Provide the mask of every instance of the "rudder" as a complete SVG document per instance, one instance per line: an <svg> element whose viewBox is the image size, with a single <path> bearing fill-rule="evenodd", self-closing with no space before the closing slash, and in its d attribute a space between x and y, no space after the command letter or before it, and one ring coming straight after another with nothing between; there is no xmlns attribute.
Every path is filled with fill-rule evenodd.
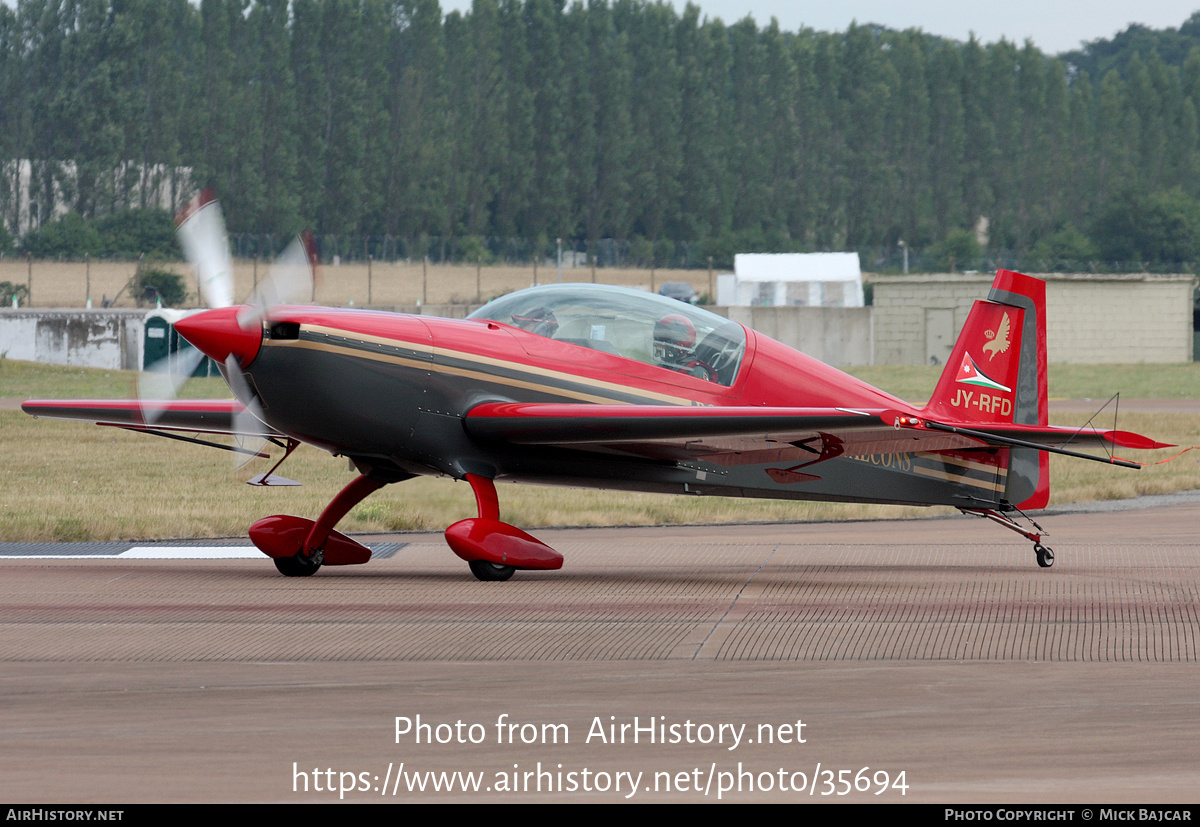
<svg viewBox="0 0 1200 827"><path fill-rule="evenodd" d="M999 270L986 301L975 301L933 394L922 413L936 420L965 424L1006 423L1048 425L1045 313L1045 282L1014 271ZM1009 470L1004 500L1023 509L1044 508L1049 498L1049 455L1036 449L1014 448L1010 450Z"/></svg>

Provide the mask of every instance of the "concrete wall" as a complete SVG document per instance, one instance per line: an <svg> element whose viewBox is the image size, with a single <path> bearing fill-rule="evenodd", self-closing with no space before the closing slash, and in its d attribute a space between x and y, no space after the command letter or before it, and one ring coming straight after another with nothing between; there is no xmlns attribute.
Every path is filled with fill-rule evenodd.
<svg viewBox="0 0 1200 827"><path fill-rule="evenodd" d="M1047 281L1048 351L1050 361L1086 364L1185 362L1192 360L1194 277L1188 274L1166 275L1133 274L1102 277L1070 275Z"/></svg>
<svg viewBox="0 0 1200 827"><path fill-rule="evenodd" d="M1196 278L1190 275L1116 274L1038 274L1047 281L1047 342L1049 362L1084 364L1185 362L1192 360L1192 293ZM875 362L879 364L944 364L974 300L987 298L993 276L936 274L932 275L873 277L875 318Z"/></svg>
<svg viewBox="0 0 1200 827"><path fill-rule="evenodd" d="M360 306L360 309L380 310L388 312L462 319L475 310L483 306L482 304L438 304L416 305L388 305L374 304Z"/></svg>
<svg viewBox="0 0 1200 827"><path fill-rule="evenodd" d="M873 364L872 321L872 307L817 307L783 306L779 307L718 307L708 308L719 314L764 334L825 363L840 367Z"/></svg>
<svg viewBox="0 0 1200 827"><path fill-rule="evenodd" d="M140 369L145 310L18 310L0 309L0 352L12 359L54 364L115 369Z"/></svg>

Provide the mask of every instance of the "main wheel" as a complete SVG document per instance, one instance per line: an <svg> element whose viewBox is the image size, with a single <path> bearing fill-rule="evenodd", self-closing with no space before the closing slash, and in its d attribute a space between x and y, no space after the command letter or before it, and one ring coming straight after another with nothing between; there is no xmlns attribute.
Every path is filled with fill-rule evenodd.
<svg viewBox="0 0 1200 827"><path fill-rule="evenodd" d="M314 575L323 564L318 555L307 557L298 554L294 556L273 558L277 570L283 575L289 577L306 577Z"/></svg>
<svg viewBox="0 0 1200 827"><path fill-rule="evenodd" d="M512 566L493 563L485 560L474 560L469 562L469 567L476 578L482 581L505 581L512 577L516 569Z"/></svg>
<svg viewBox="0 0 1200 827"><path fill-rule="evenodd" d="M1055 559L1053 550L1038 543L1034 548L1038 566L1045 568L1050 568L1053 564Z"/></svg>

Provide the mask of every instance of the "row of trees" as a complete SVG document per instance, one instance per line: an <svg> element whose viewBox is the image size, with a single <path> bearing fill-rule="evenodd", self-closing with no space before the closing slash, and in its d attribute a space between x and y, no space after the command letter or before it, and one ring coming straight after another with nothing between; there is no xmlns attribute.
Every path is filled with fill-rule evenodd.
<svg viewBox="0 0 1200 827"><path fill-rule="evenodd" d="M920 33L854 25L843 33L787 32L746 19L731 25L645 0L476 0L470 13L444 15L436 0L166 0L18 0L16 9L0 4L0 160L0 215L16 230L23 202L63 203L87 218L179 198L198 183L218 189L233 232L286 234L308 226L320 233L437 237L610 238L686 241L714 250L889 249L942 246L987 224L986 249L1026 254L1042 243L1104 253L1114 206L1193 206L1200 194L1200 49L1169 65L1151 50L1096 78L1027 44L956 42ZM1121 255L1200 257L1176 244L1126 250Z"/></svg>

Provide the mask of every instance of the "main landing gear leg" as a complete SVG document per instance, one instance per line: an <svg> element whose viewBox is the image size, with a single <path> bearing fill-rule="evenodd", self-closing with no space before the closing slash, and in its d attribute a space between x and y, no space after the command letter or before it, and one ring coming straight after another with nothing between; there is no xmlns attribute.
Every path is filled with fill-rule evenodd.
<svg viewBox="0 0 1200 827"><path fill-rule="evenodd" d="M469 472L465 476L476 498L478 517L459 521L445 530L445 537L452 550L461 558L467 561L472 572L480 581L507 581L517 569L560 569L563 561L562 555L530 535L517 528L499 520L498 499L493 480Z"/></svg>
<svg viewBox="0 0 1200 827"><path fill-rule="evenodd" d="M250 538L258 548L273 559L278 571L285 576L296 577L312 576L323 564L342 565L365 563L370 559L371 550L359 543L332 529L358 502L387 483L363 475L358 477L345 487L330 503L315 522L299 517L279 515L266 518L255 523L250 529Z"/></svg>
<svg viewBox="0 0 1200 827"><path fill-rule="evenodd" d="M1033 542L1036 561L1041 568L1048 568L1053 565L1055 557L1052 549L1043 545L1041 541L1045 531L1033 520L1026 517L1038 532L1024 530L1021 526L1005 515L992 509L973 509L961 508L962 513L987 518L1019 534Z"/></svg>

